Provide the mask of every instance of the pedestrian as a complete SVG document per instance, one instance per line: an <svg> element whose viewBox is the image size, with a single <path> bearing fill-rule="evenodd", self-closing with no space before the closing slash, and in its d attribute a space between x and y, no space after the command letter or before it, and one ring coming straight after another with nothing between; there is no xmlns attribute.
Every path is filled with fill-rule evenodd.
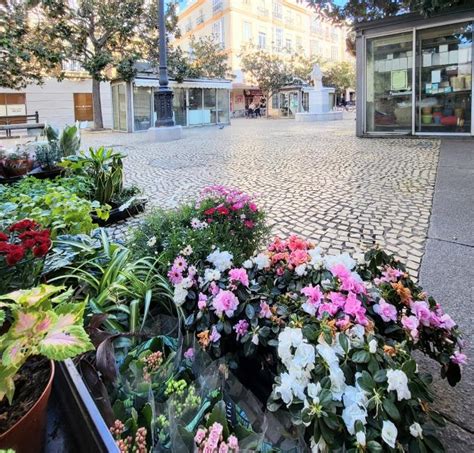
<svg viewBox="0 0 474 453"><path fill-rule="evenodd" d="M253 117L255 112L256 106L256 105L253 100L249 105L248 108L248 116L249 118Z"/></svg>

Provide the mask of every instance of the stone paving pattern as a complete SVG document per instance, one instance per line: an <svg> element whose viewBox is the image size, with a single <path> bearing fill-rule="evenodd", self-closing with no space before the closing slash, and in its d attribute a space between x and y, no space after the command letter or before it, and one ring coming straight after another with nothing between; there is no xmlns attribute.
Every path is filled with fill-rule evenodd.
<svg viewBox="0 0 474 453"><path fill-rule="evenodd" d="M404 260L413 274L417 275L423 254L431 207L439 152L439 141L424 139L359 139L354 136L354 116L350 114L344 121L317 124L297 123L292 120L245 119L233 120L232 125L221 130L216 126L183 130L184 139L168 143L150 143L145 133L128 134L113 132L83 134L83 146L107 145L126 152L125 167L127 184L136 184L144 190L152 205L163 207L174 207L184 200L194 197L202 187L212 184L223 184L237 187L260 196L260 205L264 207L274 234L286 235L295 233L315 241L330 252L340 251L363 252L377 244Z"/></svg>

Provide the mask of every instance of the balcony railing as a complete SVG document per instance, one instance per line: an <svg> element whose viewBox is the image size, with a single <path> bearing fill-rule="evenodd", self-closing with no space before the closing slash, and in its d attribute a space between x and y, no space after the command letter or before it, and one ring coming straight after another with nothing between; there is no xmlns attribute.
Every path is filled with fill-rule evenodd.
<svg viewBox="0 0 474 453"><path fill-rule="evenodd" d="M196 24L198 25L203 23L204 21L204 17L205 16L201 15L197 17L196 20Z"/></svg>
<svg viewBox="0 0 474 453"><path fill-rule="evenodd" d="M223 10L223 3L222 1L218 1L213 3L213 14L215 14Z"/></svg>

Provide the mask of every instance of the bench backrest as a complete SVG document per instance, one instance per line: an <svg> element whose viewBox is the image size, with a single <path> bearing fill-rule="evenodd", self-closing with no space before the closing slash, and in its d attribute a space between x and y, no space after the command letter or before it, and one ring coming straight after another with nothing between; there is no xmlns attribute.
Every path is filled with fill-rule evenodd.
<svg viewBox="0 0 474 453"><path fill-rule="evenodd" d="M39 114L37 110L34 114L28 115L5 116L0 116L0 125L21 124L26 123L30 120L36 123L39 123Z"/></svg>

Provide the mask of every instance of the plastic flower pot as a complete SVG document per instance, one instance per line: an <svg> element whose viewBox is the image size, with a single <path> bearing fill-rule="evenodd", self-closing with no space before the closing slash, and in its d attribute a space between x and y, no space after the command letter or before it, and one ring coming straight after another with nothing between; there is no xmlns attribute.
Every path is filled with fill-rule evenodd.
<svg viewBox="0 0 474 453"><path fill-rule="evenodd" d="M48 401L50 396L55 370L54 362L50 361L51 370L48 382L40 397L32 407L11 427L6 431L0 435L0 449L12 449L17 453L36 453L42 451L45 434Z"/></svg>

